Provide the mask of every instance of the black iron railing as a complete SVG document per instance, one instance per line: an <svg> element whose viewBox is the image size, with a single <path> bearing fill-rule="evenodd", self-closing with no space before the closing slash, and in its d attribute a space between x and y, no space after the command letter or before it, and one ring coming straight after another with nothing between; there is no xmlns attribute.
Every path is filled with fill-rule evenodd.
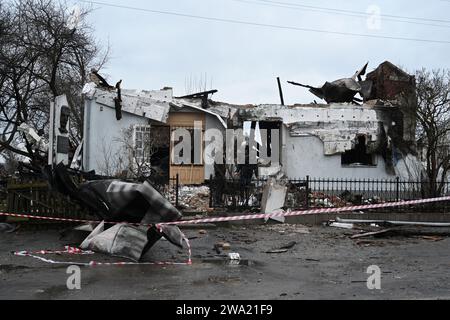
<svg viewBox="0 0 450 320"><path fill-rule="evenodd" d="M43 180L19 181L10 180L6 188L5 199L4 203L0 201L0 209L11 213L36 215L50 217L72 218L81 219L90 218L91 214L88 210L75 201L66 196L50 190L47 181ZM152 184L161 194L171 201L172 204L177 207L179 206L179 191L180 185L178 175L164 184Z"/></svg>
<svg viewBox="0 0 450 320"><path fill-rule="evenodd" d="M307 177L302 179L292 179L279 182L286 184L287 188L285 203L285 208L296 209L318 208L327 207L342 207L354 205L369 204L408 200L413 200L450 195L450 182L443 182L441 190L436 193L439 188L424 181L406 181L398 178L390 179L343 179L313 178ZM211 193L210 208L227 208L238 211L256 209L260 209L264 188L267 183L267 179L258 179L247 182L237 179L217 179L211 178L210 183ZM448 203L444 202L426 206L418 206L418 210L446 210Z"/></svg>

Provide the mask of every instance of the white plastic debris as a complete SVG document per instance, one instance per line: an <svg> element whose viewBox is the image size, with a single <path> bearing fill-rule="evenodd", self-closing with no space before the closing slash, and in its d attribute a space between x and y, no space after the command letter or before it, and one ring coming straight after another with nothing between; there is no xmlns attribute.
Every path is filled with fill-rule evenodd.
<svg viewBox="0 0 450 320"><path fill-rule="evenodd" d="M354 224L350 223L345 223L333 222L328 225L331 227L333 227L347 229L352 229L354 228Z"/></svg>
<svg viewBox="0 0 450 320"><path fill-rule="evenodd" d="M229 253L228 256L230 260L236 261L240 261L241 259L240 254L238 253Z"/></svg>

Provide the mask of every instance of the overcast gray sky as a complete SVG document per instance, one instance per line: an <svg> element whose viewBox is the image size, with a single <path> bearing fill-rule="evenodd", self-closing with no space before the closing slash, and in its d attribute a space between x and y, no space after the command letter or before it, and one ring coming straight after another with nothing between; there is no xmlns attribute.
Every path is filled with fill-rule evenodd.
<svg viewBox="0 0 450 320"><path fill-rule="evenodd" d="M111 58L104 72L112 82L123 79L123 88L144 89L159 89L165 86L173 87L176 96L186 94L187 82L207 78L208 87L220 90L212 99L234 103L279 103L276 77L280 76L284 83L286 103L309 103L315 98L305 90L287 85L285 81L289 80L321 86L325 81L350 76L366 62L370 61L369 70L374 69L379 63L388 60L410 71L419 68L450 68L449 55L450 43L438 43L370 38L218 22L111 7L97 3L92 5L95 10L89 18L95 28L96 37L105 44L109 41L112 48ZM306 1L294 0L274 0L270 2L258 0L136 0L128 1L98 0L105 3L209 17L338 32L430 40L450 41L450 1L440 0L417 1L395 0L374 1L358 0L335 1L327 0ZM341 15L334 11L325 12L303 7L281 5L273 2L367 12L372 5L381 10L381 14L422 18L436 20L406 20L413 23L398 22L399 18L381 19L380 29L368 28L368 17L357 15Z"/></svg>

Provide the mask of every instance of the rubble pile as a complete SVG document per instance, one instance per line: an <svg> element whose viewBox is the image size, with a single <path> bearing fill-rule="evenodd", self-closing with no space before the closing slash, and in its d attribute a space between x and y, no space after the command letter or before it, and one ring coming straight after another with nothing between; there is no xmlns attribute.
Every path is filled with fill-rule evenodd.
<svg viewBox="0 0 450 320"><path fill-rule="evenodd" d="M184 186L179 188L179 207L187 211L205 212L209 212L210 198L210 191L209 187L205 186ZM172 195L175 197L175 194Z"/></svg>
<svg viewBox="0 0 450 320"><path fill-rule="evenodd" d="M331 208L338 207L336 208L345 207L351 205L352 205L352 203L338 196L333 196L318 192L313 192L310 196L310 203L315 207Z"/></svg>
<svg viewBox="0 0 450 320"><path fill-rule="evenodd" d="M340 196L331 195L319 192L312 192L310 195L310 203L313 207L326 208L338 208L356 205L366 205L383 203L385 202L381 198L376 196L367 198L361 195L352 195L351 193L347 192L342 193Z"/></svg>

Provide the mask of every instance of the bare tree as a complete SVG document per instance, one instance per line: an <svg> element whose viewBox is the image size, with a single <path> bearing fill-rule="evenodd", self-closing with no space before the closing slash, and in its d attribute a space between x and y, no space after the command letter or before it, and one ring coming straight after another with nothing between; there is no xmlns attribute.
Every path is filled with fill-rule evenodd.
<svg viewBox="0 0 450 320"><path fill-rule="evenodd" d="M207 73L203 74L199 74L201 75L199 77L190 75L190 76L185 78L185 94L188 95L200 92L202 92L213 89L212 88L212 76L209 80L208 78L208 74Z"/></svg>
<svg viewBox="0 0 450 320"><path fill-rule="evenodd" d="M132 126L122 129L120 135L109 142L103 139L100 146L102 157L97 164L101 174L111 177L117 177L134 180L139 179L141 180L150 178L153 172L152 163L152 158L157 151L157 145L161 138L156 130L152 132L150 126Z"/></svg>
<svg viewBox="0 0 450 320"><path fill-rule="evenodd" d="M28 158L37 166L45 162L45 158L33 149L26 137L19 133L18 128L22 123L28 123L43 135L48 134L49 120L49 104L51 99L60 94L66 94L71 108L71 144L73 148L82 138L82 113L83 99L80 93L83 86L88 81L88 75L91 68L99 69L106 61L108 50L102 53L92 35L92 28L86 23L86 17L91 10L81 7L76 17L71 17L67 5L63 2L48 0L17 0L7 4L0 2L0 146L0 152L7 150ZM75 20L75 24L69 23L70 19Z"/></svg>
<svg viewBox="0 0 450 320"><path fill-rule="evenodd" d="M122 136L116 141L121 144L125 154L128 155L128 164L127 168L128 174L128 178L135 179L148 179L152 174L152 156L157 152L156 143L159 139L158 134L152 133L150 126L130 126L129 128L122 130Z"/></svg>
<svg viewBox="0 0 450 320"><path fill-rule="evenodd" d="M104 137L99 147L101 151L102 159L97 162L100 174L109 177L122 177L127 170L128 164L127 165L128 157L122 145L119 145L119 149L113 145L117 142L107 142ZM124 178L127 178L126 173Z"/></svg>
<svg viewBox="0 0 450 320"><path fill-rule="evenodd" d="M428 196L436 196L441 195L446 182L450 167L450 154L449 150L450 138L450 70L438 70L428 71L423 69L416 72L417 92L418 101L417 118L418 123L417 132L417 139L422 146L424 154L424 160L426 163L426 172L428 183L426 183Z"/></svg>

